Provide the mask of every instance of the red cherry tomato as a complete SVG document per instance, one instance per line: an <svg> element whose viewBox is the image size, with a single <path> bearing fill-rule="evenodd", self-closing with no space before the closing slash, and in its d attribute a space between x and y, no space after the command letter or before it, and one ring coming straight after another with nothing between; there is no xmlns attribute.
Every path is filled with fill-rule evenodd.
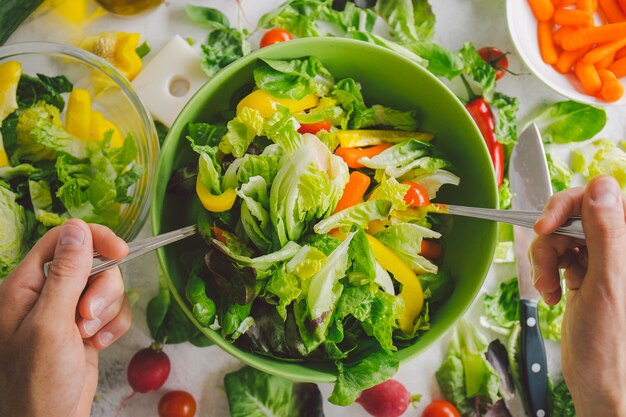
<svg viewBox="0 0 626 417"><path fill-rule="evenodd" d="M496 80L500 79L508 72L509 62L507 57L505 53L498 49L494 47L484 47L480 49L479 48L478 52L482 59L493 67L496 73Z"/></svg>
<svg viewBox="0 0 626 417"><path fill-rule="evenodd" d="M194 397L186 391L170 391L163 395L160 400L158 406L158 413L159 417L193 417L196 413L196 403Z"/></svg>
<svg viewBox="0 0 626 417"><path fill-rule="evenodd" d="M437 400L428 405L422 414L422 417L461 417L458 411L454 405L444 400Z"/></svg>
<svg viewBox="0 0 626 417"><path fill-rule="evenodd" d="M302 124L298 130L298 132L302 134L306 133L315 134L322 130L330 131L332 127L332 122L323 121L315 123L307 124Z"/></svg>
<svg viewBox="0 0 626 417"><path fill-rule="evenodd" d="M260 47L262 48L281 42L287 41L293 39L293 35L289 32L283 29L279 28L275 28L266 32L262 38L260 43Z"/></svg>
<svg viewBox="0 0 626 417"><path fill-rule="evenodd" d="M404 198L405 203L410 206L417 207L426 206L430 204L430 200L427 192L425 188L417 183L411 182L403 182L403 184L410 185L409 189L405 195Z"/></svg>

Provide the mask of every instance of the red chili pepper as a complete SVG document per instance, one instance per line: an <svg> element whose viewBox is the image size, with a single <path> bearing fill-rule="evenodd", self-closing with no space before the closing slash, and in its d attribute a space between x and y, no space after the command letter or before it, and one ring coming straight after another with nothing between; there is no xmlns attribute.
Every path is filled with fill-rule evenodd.
<svg viewBox="0 0 626 417"><path fill-rule="evenodd" d="M468 111L477 125L482 135L488 149L495 171L498 188L501 184L503 179L503 162L504 158L502 145L497 141L495 133L495 119L489 105L484 98L479 97L468 102L465 106Z"/></svg>

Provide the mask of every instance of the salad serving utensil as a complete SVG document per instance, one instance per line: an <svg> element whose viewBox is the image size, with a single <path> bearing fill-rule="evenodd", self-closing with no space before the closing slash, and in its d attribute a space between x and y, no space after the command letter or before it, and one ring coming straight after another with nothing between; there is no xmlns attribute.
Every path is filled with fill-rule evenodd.
<svg viewBox="0 0 626 417"><path fill-rule="evenodd" d="M196 234L198 230L196 225L191 225L155 236L135 241L128 244L129 251L127 256L121 259L114 260L105 258L97 252L93 252L93 262L90 277L104 271L120 265L159 248L186 238ZM44 264L43 268L45 276L47 276L53 261L49 261Z"/></svg>
<svg viewBox="0 0 626 417"><path fill-rule="evenodd" d="M152 237L128 243L129 251L127 257L117 260L113 260L102 257L99 253L94 252L93 264L90 276L94 275L124 263L159 248L186 238L197 233L197 225L191 225ZM512 210L505 210L469 207L456 205L441 205L442 209L440 213L489 220L511 224L531 229L541 213L540 211ZM582 227L581 216L571 216L567 224L558 228L554 233L581 239L586 239ZM46 262L43 268L47 277L52 262Z"/></svg>

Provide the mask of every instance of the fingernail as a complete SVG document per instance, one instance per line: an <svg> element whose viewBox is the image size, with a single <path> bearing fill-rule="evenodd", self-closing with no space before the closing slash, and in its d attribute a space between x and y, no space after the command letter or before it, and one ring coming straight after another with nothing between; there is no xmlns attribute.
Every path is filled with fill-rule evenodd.
<svg viewBox="0 0 626 417"><path fill-rule="evenodd" d="M60 233L60 237L59 241L61 246L83 246L85 239L85 235L81 227L71 224L67 224L62 227Z"/></svg>
<svg viewBox="0 0 626 417"><path fill-rule="evenodd" d="M90 309L91 317L97 317L103 312L105 305L105 301L103 298L99 297L92 301L90 305Z"/></svg>
<svg viewBox="0 0 626 417"><path fill-rule="evenodd" d="M619 193L621 193L616 182L613 178L609 177L602 177L595 182L591 190L591 198L595 203L599 205L608 206L613 205L617 203L619 199Z"/></svg>
<svg viewBox="0 0 626 417"><path fill-rule="evenodd" d="M96 319L84 321L83 326L83 328L85 332L88 336L94 335L99 329L102 321L97 318L94 318Z"/></svg>
<svg viewBox="0 0 626 417"><path fill-rule="evenodd" d="M113 334L109 332L102 332L98 337L101 345L105 347L111 344L114 338Z"/></svg>

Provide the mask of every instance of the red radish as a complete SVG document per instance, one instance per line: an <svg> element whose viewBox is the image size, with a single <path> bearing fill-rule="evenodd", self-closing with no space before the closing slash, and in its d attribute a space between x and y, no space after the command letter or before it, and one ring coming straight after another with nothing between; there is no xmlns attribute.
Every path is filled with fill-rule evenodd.
<svg viewBox="0 0 626 417"><path fill-rule="evenodd" d="M363 391L360 396L356 401L370 414L375 417L397 417L402 415L413 401L417 400L418 396L414 399L401 382L391 379L378 385Z"/></svg>
<svg viewBox="0 0 626 417"><path fill-rule="evenodd" d="M157 390L165 383L169 375L171 367L169 358L166 353L162 351L162 344L154 342L149 348L145 348L139 351L132 357L128 367L127 374L128 381L134 392L123 399L117 411L116 416L117 417L125 404L137 393L145 393Z"/></svg>

